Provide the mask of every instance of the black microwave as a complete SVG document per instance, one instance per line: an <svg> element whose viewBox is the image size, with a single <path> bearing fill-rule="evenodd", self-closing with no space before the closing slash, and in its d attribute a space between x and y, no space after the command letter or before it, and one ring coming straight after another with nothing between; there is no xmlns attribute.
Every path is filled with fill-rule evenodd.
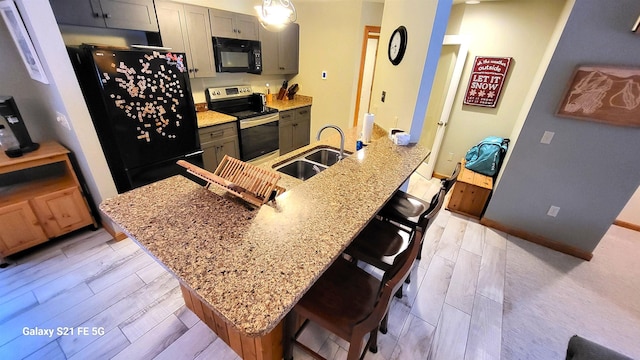
<svg viewBox="0 0 640 360"><path fill-rule="evenodd" d="M216 68L217 72L227 72L238 73L240 72L258 74L262 73L261 43L258 41L237 39L218 37L213 37L213 45Z"/></svg>

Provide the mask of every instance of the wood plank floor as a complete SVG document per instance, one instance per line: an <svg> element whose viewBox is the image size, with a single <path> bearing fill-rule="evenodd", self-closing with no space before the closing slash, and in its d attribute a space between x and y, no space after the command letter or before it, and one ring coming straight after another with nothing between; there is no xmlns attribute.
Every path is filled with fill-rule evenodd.
<svg viewBox="0 0 640 360"><path fill-rule="evenodd" d="M10 266L0 270L0 357L6 359L229 359L238 359L237 355L184 306L177 281L130 239L114 242L103 229L96 231L84 231L8 259ZM443 209L426 235L422 259L416 264L402 299L395 299L390 312L389 333L379 335L379 350L377 354L368 353L366 359L493 359L497 360L500 356L506 249L506 236L461 216L454 215ZM299 339L329 359L345 359L348 343L312 324ZM413 175L408 191L427 200L437 191L438 181L427 181L419 175ZM25 329L55 329L52 335L22 335ZM309 359L307 355L296 349L294 359ZM65 328L74 328L74 332L65 332ZM88 330L78 334L78 327Z"/></svg>

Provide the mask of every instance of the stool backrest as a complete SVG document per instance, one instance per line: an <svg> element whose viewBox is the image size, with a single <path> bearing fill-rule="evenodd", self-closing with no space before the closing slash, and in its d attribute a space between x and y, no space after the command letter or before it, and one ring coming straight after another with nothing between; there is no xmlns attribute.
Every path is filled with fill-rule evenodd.
<svg viewBox="0 0 640 360"><path fill-rule="evenodd" d="M445 189L447 193L453 186L457 180L458 175L461 171L461 162L458 162L451 176L441 181L442 185Z"/></svg>
<svg viewBox="0 0 640 360"><path fill-rule="evenodd" d="M378 299L373 311L367 318L363 319L357 327L361 326L365 328L378 325L389 309L393 295L399 290L402 285L404 280L408 275L417 257L420 247L420 241L411 241L409 246L400 254L395 258L394 263L391 268L384 273L381 283Z"/></svg>
<svg viewBox="0 0 640 360"><path fill-rule="evenodd" d="M441 209L443 205L445 197L447 193L446 187L442 186L436 195L435 194L430 203L429 209L427 211L426 215L423 216L420 221L419 226L422 230L424 234L432 222L432 221L437 215Z"/></svg>

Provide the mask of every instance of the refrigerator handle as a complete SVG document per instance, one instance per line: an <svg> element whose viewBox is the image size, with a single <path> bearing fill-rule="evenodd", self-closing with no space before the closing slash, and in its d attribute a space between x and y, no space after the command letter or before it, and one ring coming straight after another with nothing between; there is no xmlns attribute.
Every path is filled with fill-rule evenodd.
<svg viewBox="0 0 640 360"><path fill-rule="evenodd" d="M184 155L185 158L187 158L202 154L203 152L203 150L197 150L199 151L195 151L195 152Z"/></svg>

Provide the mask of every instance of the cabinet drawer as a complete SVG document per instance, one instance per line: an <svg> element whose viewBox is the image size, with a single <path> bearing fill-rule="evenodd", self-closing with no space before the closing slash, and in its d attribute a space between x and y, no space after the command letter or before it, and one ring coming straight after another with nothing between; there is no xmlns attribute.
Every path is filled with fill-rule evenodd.
<svg viewBox="0 0 640 360"><path fill-rule="evenodd" d="M289 123L293 121L295 117L295 112L292 110L288 110L286 111L281 111L279 114L279 118L280 124L285 124Z"/></svg>
<svg viewBox="0 0 640 360"><path fill-rule="evenodd" d="M232 122L226 124L211 126L204 128L199 129L199 133L200 139L201 144L222 139L228 137L237 137L238 133L237 130L237 126L236 122Z"/></svg>

